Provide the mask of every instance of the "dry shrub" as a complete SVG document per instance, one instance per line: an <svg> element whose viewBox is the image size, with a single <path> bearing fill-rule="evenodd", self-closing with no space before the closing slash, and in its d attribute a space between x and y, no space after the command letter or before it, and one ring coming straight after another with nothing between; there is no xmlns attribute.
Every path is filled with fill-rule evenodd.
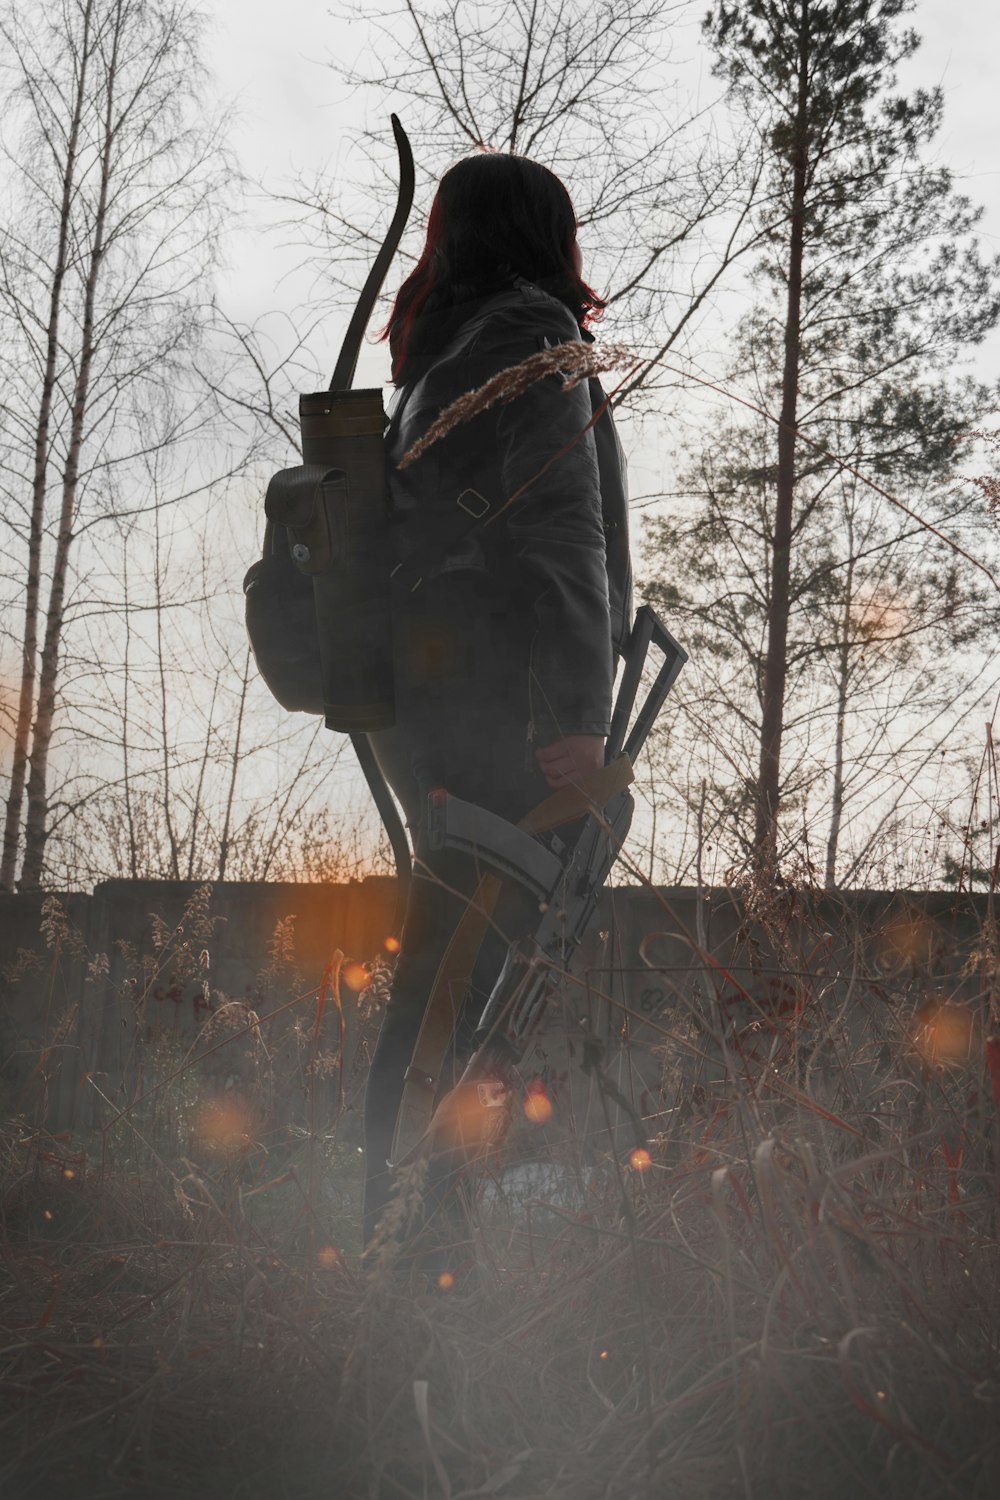
<svg viewBox="0 0 1000 1500"><path fill-rule="evenodd" d="M470 1183L474 1253L441 1251L432 1270L408 1269L392 1254L359 1259L360 1157L352 1140L318 1127L275 1139L254 1110L206 1129L158 1150L154 1117L123 1114L94 1138L57 1139L18 1119L0 1133L5 1243L0 1480L5 1496L225 1495L306 1497L499 1496L517 1500L746 1497L992 1497L1000 1474L1000 1278L996 1141L1000 1065L989 1008L942 987L925 950L840 934L852 971L837 971L809 891L747 892L741 993L709 961L660 1019L668 1107L646 1121L648 1146L638 1149L599 1066L591 1074L612 1131L554 1147L550 1165L576 1188L516 1204L493 1173ZM977 951L981 973L997 972L988 929ZM305 1087L327 1087L323 1067L302 1067Z"/></svg>

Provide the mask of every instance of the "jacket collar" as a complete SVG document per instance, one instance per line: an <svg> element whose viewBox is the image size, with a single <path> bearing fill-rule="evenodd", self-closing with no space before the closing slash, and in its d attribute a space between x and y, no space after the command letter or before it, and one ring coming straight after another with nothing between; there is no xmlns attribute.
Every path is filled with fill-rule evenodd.
<svg viewBox="0 0 1000 1500"><path fill-rule="evenodd" d="M520 276L512 276L507 284L477 303L440 350L420 358L410 379L395 390L388 404L386 434L390 426L397 426L403 409L415 387L432 366L447 356L461 340L467 337L473 326L486 319L504 305L518 303L523 290L541 292L537 285ZM589 344L595 343L595 337L589 330L579 327L580 339Z"/></svg>

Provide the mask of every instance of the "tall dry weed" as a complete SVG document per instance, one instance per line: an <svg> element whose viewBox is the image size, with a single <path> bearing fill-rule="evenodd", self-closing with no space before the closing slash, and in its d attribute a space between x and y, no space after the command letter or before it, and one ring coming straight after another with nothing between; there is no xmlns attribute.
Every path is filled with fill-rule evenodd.
<svg viewBox="0 0 1000 1500"><path fill-rule="evenodd" d="M707 947L685 977L662 970L669 1003L655 1018L663 1091L641 1120L643 1146L613 1084L611 1042L591 1058L599 1104L586 1137L552 1136L534 1186L520 1195L503 1159L469 1188L471 1239L444 1269L409 1269L387 1242L368 1264L359 1260L360 1157L350 1132L308 1124L279 1141L262 1112L217 1109L214 1119L187 1112L187 1135L153 1129L163 1087L104 1127L117 1144L102 1154L91 1138L54 1139L22 1119L0 1133L8 1291L0 1367L10 1411L0 1421L0 1474L9 1493L201 1494L208 1483L249 1496L489 1495L589 1500L611 1496L873 1495L922 1500L993 1495L1000 1462L1000 1310L997 1075L986 995L975 987L996 965L988 927L967 973L947 982L914 917L855 931L806 887L769 899L747 892L746 928L724 962ZM204 1048L250 1047L254 1069L266 1067L267 1011L298 999L277 989L297 965L289 931L275 936L271 990L206 1022ZM325 1045L289 1079L330 1102ZM377 968L368 1022L374 1034L387 974ZM307 1002L302 1037L314 1036L318 990ZM510 1161L532 1158L523 1132ZM658 947L643 950L654 974Z"/></svg>

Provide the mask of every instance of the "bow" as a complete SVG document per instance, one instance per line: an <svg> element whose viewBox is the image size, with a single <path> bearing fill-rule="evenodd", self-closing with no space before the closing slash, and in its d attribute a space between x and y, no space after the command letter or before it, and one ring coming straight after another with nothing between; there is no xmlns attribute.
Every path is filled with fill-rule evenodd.
<svg viewBox="0 0 1000 1500"><path fill-rule="evenodd" d="M391 113L391 122L399 159L399 184L396 207L385 238L363 288L347 329L330 385L331 392L348 390L353 382L363 337L387 272L398 246L412 206L415 184L414 160L408 137L396 113ZM352 733L351 742L390 843L396 868L398 890L396 928L400 927L406 903L411 872L409 841L397 808L366 734Z"/></svg>
<svg viewBox="0 0 1000 1500"><path fill-rule="evenodd" d="M385 239L374 262L350 321L329 388L332 392L348 390L353 382L363 336L390 264L397 249L412 206L415 182L414 161L408 137L395 113L390 116L399 158L399 185L396 208Z"/></svg>

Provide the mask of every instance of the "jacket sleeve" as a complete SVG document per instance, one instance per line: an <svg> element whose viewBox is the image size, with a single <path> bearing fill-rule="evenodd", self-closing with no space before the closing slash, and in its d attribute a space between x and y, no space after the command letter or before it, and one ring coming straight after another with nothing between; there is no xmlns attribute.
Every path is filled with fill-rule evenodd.
<svg viewBox="0 0 1000 1500"><path fill-rule="evenodd" d="M610 615L599 469L588 384L586 379L567 392L558 373L546 377L497 413L497 442L504 503L503 520L510 549L534 615L530 696L535 743L542 747L567 734L608 734L613 680ZM579 336L571 314L554 307L517 309L516 326L508 326L500 367L513 364L542 348Z"/></svg>

